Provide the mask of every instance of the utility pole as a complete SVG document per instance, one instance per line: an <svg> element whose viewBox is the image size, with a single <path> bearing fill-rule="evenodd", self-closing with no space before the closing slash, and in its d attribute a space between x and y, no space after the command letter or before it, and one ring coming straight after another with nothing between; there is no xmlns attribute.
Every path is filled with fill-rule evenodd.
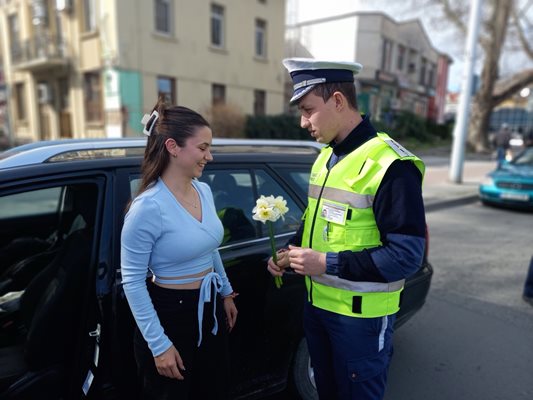
<svg viewBox="0 0 533 400"><path fill-rule="evenodd" d="M453 143L449 179L454 183L462 183L462 177L467 130L469 119L469 112L472 90L473 77L478 30L480 22L480 13L482 0L471 0L470 12L468 30L465 53L465 64L462 77L460 98L456 122L453 133Z"/></svg>

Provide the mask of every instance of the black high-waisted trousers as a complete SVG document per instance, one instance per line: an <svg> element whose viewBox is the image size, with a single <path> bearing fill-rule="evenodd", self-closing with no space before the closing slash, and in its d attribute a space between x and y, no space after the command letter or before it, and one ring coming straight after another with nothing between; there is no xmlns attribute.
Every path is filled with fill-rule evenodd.
<svg viewBox="0 0 533 400"><path fill-rule="evenodd" d="M181 372L185 379L181 380L173 379L159 375L155 366L154 358L139 330L135 331L134 344L135 356L142 388L142 398L148 400L174 400L185 399L189 400L228 399L229 383L229 357L227 328L222 298L213 291L211 298L217 300L216 311L218 323L218 331L215 336L211 332L214 325L213 312L213 302L204 303L202 344L197 347L198 335L198 310L199 290L178 290L162 288L152 283L148 283L149 292L156 311L165 332L180 354L186 370Z"/></svg>

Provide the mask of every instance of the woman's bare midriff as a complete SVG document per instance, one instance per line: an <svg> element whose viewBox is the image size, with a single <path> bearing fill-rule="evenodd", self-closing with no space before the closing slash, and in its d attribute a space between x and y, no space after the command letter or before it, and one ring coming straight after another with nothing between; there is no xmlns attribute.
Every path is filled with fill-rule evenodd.
<svg viewBox="0 0 533 400"><path fill-rule="evenodd" d="M154 284L163 288L180 290L189 289L199 289L202 283L202 279L197 279L199 280L193 282L180 284L166 284L159 282L153 281ZM176 277L158 277L159 281L170 280L175 280L193 278L202 278L210 272L212 271L212 267L205 270L196 274L189 275Z"/></svg>

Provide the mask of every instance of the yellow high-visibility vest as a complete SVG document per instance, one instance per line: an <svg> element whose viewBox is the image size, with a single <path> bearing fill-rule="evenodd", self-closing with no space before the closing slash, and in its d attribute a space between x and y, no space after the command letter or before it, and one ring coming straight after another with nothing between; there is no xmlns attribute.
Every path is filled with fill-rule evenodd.
<svg viewBox="0 0 533 400"><path fill-rule="evenodd" d="M321 252L359 251L381 245L380 234L376 224L372 204L380 184L389 166L396 160L410 160L417 166L423 177L425 168L422 161L384 133L378 133L376 137L371 139L344 157L328 171L327 163L332 154L332 147L327 147L323 149L312 167L302 242L302 247L308 247ZM309 301L316 307L340 314L354 317L367 318L379 317L396 313L399 309L400 294L403 289L404 280L386 283L349 281L332 275L323 274L306 278Z"/></svg>

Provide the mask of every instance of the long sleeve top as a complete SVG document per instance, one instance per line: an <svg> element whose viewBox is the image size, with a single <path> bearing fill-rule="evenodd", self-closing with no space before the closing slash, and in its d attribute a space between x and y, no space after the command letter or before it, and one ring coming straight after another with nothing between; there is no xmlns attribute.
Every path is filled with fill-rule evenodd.
<svg viewBox="0 0 533 400"><path fill-rule="evenodd" d="M199 194L202 212L202 221L197 220L180 204L162 180L158 179L153 185L134 199L126 215L121 237L121 268L124 291L136 322L154 356L161 354L173 345L164 332L150 298L146 284L147 272L151 271L156 282L169 283L186 283L203 279L200 294L200 300L209 301L210 284L214 284L218 291L224 296L233 292L217 249L221 242L223 235L223 227L217 215L211 191L207 184L193 180L193 185ZM162 280L161 278L187 276L202 272L210 268L214 269L204 277L184 279ZM203 309L203 302L199 307L199 323L201 332Z"/></svg>
<svg viewBox="0 0 533 400"><path fill-rule="evenodd" d="M326 255L326 273L352 281L391 282L406 278L415 273L422 264L425 246L426 223L421 185L421 173L411 161L397 160L391 164L384 176L374 199L373 209L382 245L377 247L355 252L351 251L331 252ZM354 150L370 139L376 136L376 131L366 115L362 122L339 144L330 144L333 148L332 161L328 167L330 168L347 154ZM288 243L300 246L303 230L303 223L298 232Z"/></svg>

